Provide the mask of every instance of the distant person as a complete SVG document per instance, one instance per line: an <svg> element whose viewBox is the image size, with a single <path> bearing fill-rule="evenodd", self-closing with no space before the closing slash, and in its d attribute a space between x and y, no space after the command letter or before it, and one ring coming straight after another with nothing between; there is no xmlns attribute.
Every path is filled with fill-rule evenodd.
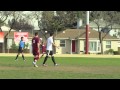
<svg viewBox="0 0 120 90"><path fill-rule="evenodd" d="M42 53L42 54L40 58L41 58L45 55L43 54L46 54L46 45L43 41L41 45Z"/></svg>
<svg viewBox="0 0 120 90"><path fill-rule="evenodd" d="M18 57L20 54L21 52L23 60L25 61L24 55L23 52L25 46L25 42L23 41L23 37L21 37L21 39L19 43L19 46L18 53L15 59L17 62L18 58Z"/></svg>
<svg viewBox="0 0 120 90"><path fill-rule="evenodd" d="M48 66L45 64L47 60L49 55L51 55L52 60L54 64L54 66L57 66L58 65L55 61L53 53L53 48L52 47L54 46L58 48L60 48L54 44L53 41L53 33L50 33L50 36L47 40L46 55L46 57L44 59L43 66Z"/></svg>
<svg viewBox="0 0 120 90"><path fill-rule="evenodd" d="M34 60L33 61L34 67L38 67L37 64L36 64L39 59L40 55L39 57L40 53L40 40L38 36L38 32L36 32L35 35L32 40L32 52L34 56Z"/></svg>

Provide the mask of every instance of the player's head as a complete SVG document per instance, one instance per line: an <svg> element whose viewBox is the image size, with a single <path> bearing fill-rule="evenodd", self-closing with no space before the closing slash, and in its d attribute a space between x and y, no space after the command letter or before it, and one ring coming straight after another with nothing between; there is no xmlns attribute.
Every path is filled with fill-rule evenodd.
<svg viewBox="0 0 120 90"><path fill-rule="evenodd" d="M35 32L35 36L38 36L38 32Z"/></svg>
<svg viewBox="0 0 120 90"><path fill-rule="evenodd" d="M22 42L23 41L23 37L21 37Z"/></svg>
<svg viewBox="0 0 120 90"><path fill-rule="evenodd" d="M51 31L50 36L53 36L54 33L52 32Z"/></svg>

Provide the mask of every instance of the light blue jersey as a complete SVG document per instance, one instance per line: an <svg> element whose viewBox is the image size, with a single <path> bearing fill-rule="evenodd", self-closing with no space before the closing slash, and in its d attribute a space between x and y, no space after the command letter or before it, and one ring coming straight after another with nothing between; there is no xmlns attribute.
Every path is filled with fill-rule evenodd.
<svg viewBox="0 0 120 90"><path fill-rule="evenodd" d="M19 47L24 48L25 44L25 42L21 41L20 40Z"/></svg>

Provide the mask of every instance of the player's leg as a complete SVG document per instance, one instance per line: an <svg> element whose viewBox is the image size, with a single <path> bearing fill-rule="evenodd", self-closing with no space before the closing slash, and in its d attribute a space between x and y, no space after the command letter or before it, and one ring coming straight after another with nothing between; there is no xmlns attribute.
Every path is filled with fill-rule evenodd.
<svg viewBox="0 0 120 90"><path fill-rule="evenodd" d="M25 59L23 51L21 52L23 60L25 61Z"/></svg>
<svg viewBox="0 0 120 90"><path fill-rule="evenodd" d="M36 51L33 51L34 58L33 59L33 63L35 67L36 64Z"/></svg>
<svg viewBox="0 0 120 90"><path fill-rule="evenodd" d="M36 64L39 59L39 53L37 51L34 55L34 59L33 63L35 67L38 67L37 64Z"/></svg>
<svg viewBox="0 0 120 90"><path fill-rule="evenodd" d="M20 55L20 49L19 47L17 55L15 59L16 60L18 60L18 56Z"/></svg>
<svg viewBox="0 0 120 90"><path fill-rule="evenodd" d="M49 50L47 50L46 53L46 57L44 59L43 66L47 66L45 64L48 58L49 54Z"/></svg>
<svg viewBox="0 0 120 90"><path fill-rule="evenodd" d="M34 67L38 67L36 63L37 63L37 55L34 55L34 62L33 60Z"/></svg>
<svg viewBox="0 0 120 90"><path fill-rule="evenodd" d="M22 49L21 47L21 52L23 60L25 61L25 59L24 54Z"/></svg>
<svg viewBox="0 0 120 90"><path fill-rule="evenodd" d="M51 58L55 66L59 65L57 63L56 65L55 59L53 53L53 51L50 51Z"/></svg>

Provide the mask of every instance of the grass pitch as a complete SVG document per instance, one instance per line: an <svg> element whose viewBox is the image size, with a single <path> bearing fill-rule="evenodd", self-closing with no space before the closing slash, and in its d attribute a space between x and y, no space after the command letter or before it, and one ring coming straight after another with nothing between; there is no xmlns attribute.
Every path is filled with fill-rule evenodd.
<svg viewBox="0 0 120 90"><path fill-rule="evenodd" d="M52 62L51 58L49 58L46 64L48 65L47 67L43 67L42 64L44 57L40 60L37 62L38 68L34 67L33 66L32 61L33 63L33 57L26 57L26 62L24 62L20 56L18 61L14 61L15 57L11 56L3 57L5 56L0 56L0 79L120 79L120 59L118 58L95 58L89 57L91 58L81 57L55 57L56 61L59 65L60 66L54 66Z"/></svg>

